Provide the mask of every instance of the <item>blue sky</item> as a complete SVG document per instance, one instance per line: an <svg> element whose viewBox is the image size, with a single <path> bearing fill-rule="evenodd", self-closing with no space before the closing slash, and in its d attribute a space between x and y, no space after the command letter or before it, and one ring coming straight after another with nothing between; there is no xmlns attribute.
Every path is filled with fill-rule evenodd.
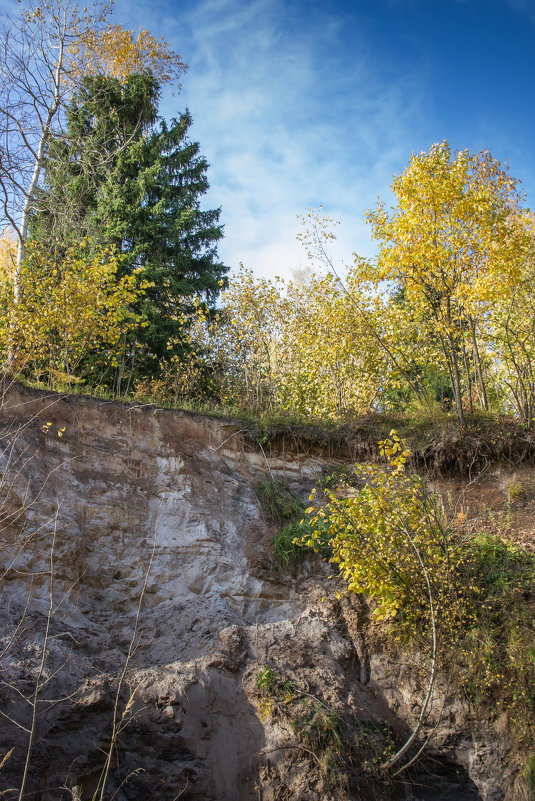
<svg viewBox="0 0 535 801"><path fill-rule="evenodd" d="M535 123L535 0L355 0L351 3L328 0L158 0L129 3L116 0L114 19L131 28L145 27L168 40L189 65L180 96L165 98L161 111L169 117L188 106L193 116L192 135L209 161L210 192L204 206L221 206L226 236L219 249L223 261L234 269L241 260L258 274L288 276L307 261L295 238L299 228L297 215L323 204L323 212L340 221L333 258L349 262L353 250L368 256L375 251L362 215L379 197L389 200L392 175L403 170L412 151L427 151L432 143L447 139L454 148L476 151L487 148L521 180L530 204L535 205L535 164L533 154Z"/></svg>

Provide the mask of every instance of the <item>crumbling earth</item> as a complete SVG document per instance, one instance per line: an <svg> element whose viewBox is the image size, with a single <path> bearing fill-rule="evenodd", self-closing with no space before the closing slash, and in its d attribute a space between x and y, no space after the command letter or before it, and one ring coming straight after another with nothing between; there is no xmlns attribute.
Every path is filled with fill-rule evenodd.
<svg viewBox="0 0 535 801"><path fill-rule="evenodd" d="M467 707L443 688L428 725L437 728L426 759L394 781L379 767L409 732L418 716L425 675L425 654L419 661L385 652L377 632L371 638L366 602L357 596L335 597L328 566L312 556L292 574L273 571L272 544L276 529L263 513L255 492L267 469L305 497L327 462L324 456L286 450L268 457L244 441L236 424L175 411L31 391L13 385L1 411L3 445L0 688L0 759L11 751L0 772L1 797L17 799L23 777L41 656L45 650L26 793L40 801L75 799L245 801L410 799L515 800L515 767L509 763L506 736L498 724L471 720Z"/></svg>

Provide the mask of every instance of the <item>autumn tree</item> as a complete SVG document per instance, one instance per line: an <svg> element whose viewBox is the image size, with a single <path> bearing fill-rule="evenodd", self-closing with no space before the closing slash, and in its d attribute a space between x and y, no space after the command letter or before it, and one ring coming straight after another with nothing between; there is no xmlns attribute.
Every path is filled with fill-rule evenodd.
<svg viewBox="0 0 535 801"><path fill-rule="evenodd" d="M0 161L0 183L4 218L16 231L18 239L18 266L22 263L30 215L43 164L48 139L58 125L62 108L71 92L70 77L73 67L69 54L69 47L78 41L82 31L99 30L103 24L107 11L101 4L95 6L91 14L66 0L54 0L44 6L31 2L21 7L18 18L8 20L2 33L2 65L0 73L0 129L2 157ZM15 292L18 296L18 280L16 275Z"/></svg>
<svg viewBox="0 0 535 801"><path fill-rule="evenodd" d="M532 426L535 419L535 235L533 215L518 215L510 222L516 241L523 245L518 249L522 257L513 281L497 281L498 286L492 288L493 301L487 317L484 335L484 341L488 357L492 365L491 385L503 411L514 411L525 425Z"/></svg>
<svg viewBox="0 0 535 801"><path fill-rule="evenodd" d="M6 352L9 344L18 357L38 379L44 374L50 383L78 383L76 372L82 360L90 353L100 350L106 362L113 362L117 359L122 339L138 320L133 308L135 302L142 294L144 287L134 276L117 277L119 258L112 250L103 249L90 255L87 242L83 241L65 252L60 259L54 260L47 251L29 244L19 275L21 294L18 300L14 299L11 281L3 281L0 285L0 348Z"/></svg>
<svg viewBox="0 0 535 801"><path fill-rule="evenodd" d="M98 32L93 28L86 29L76 43L70 44L69 53L80 62L84 62L84 68L80 73L83 77L87 75L103 75L118 78L123 84L129 76L135 73L150 73L161 87L170 83L176 90L180 89L180 80L187 66L163 38L154 37L147 29L140 29L137 34L116 24L110 24Z"/></svg>
<svg viewBox="0 0 535 801"><path fill-rule="evenodd" d="M389 372L381 353L375 352L369 330L336 280L331 276L306 275L305 280L255 278L251 270L242 268L223 293L217 314L197 330L198 351L204 351L218 379L222 401L233 406L244 406L258 413L275 412L306 417L339 418L347 414L365 412L376 404L381 396Z"/></svg>
<svg viewBox="0 0 535 801"><path fill-rule="evenodd" d="M351 298L334 275L320 276L312 275L303 282L288 282L287 301L289 309L282 339L282 349L285 355L279 389L280 403L304 415L339 418L349 413L363 413L375 406L382 393L388 370L382 351L378 350L369 326L355 306ZM374 316L372 305L356 288L354 297L365 310L368 320Z"/></svg>
<svg viewBox="0 0 535 801"><path fill-rule="evenodd" d="M467 394L470 406L475 393L482 408L488 407L484 369L479 347L479 334L496 290L514 281L520 265L522 248L512 234L511 219L521 200L516 182L486 150L472 156L467 150L453 153L446 141L432 147L429 153L413 154L406 170L394 179L392 187L398 205L390 210L381 203L367 215L373 238L380 243L379 257L367 270L367 277L377 288L383 281L402 288L408 302L425 325L431 324L438 340L453 392L456 411L461 422L465 419L463 392Z"/></svg>
<svg viewBox="0 0 535 801"><path fill-rule="evenodd" d="M287 317L288 306L284 303L281 279L255 278L253 272L242 265L238 275L229 283L229 287L222 293L220 310L214 323L209 325L207 345L212 354L212 363L219 373L222 398L226 403L249 408L256 412L271 411L275 408L277 395L277 382L279 377L280 343L282 323Z"/></svg>
<svg viewBox="0 0 535 801"><path fill-rule="evenodd" d="M383 407L389 404L389 399L398 395L414 394L420 403L430 406L430 400L425 384L421 362L422 358L429 361L431 353L426 329L407 304L398 302L403 299L403 291L398 287L391 288L378 285L374 279L375 269L372 262L355 255L355 264L349 269L344 267L345 279L335 265L330 254L330 246L335 239L334 227L337 223L323 214L320 206L319 211L312 209L299 218L302 224L302 229L297 237L303 246L313 267L333 277L341 297L344 295L362 335L355 340L355 346L359 351L367 350L368 364L382 375L381 387L376 395Z"/></svg>
<svg viewBox="0 0 535 801"><path fill-rule="evenodd" d="M11 229L6 228L0 237L0 283L13 282L14 273L16 264L17 246L16 236Z"/></svg>
<svg viewBox="0 0 535 801"><path fill-rule="evenodd" d="M349 592L366 594L372 601L372 616L385 622L396 638L406 638L427 654L428 678L415 727L402 746L382 764L383 769L395 769L394 776L407 769L419 757L434 731L434 726L424 739L420 735L433 706L433 697L439 663L459 636L461 621L467 623L465 605L454 571L462 561L461 542L447 523L439 497L430 491L421 477L407 469L410 452L396 431L392 430L389 437L379 443L379 449L387 464L357 464L349 483L340 482L335 490L325 489L325 499L317 500L315 490L311 497L315 504L308 509L310 527L301 542L317 550L324 546L326 530L332 555L329 560L336 564Z"/></svg>

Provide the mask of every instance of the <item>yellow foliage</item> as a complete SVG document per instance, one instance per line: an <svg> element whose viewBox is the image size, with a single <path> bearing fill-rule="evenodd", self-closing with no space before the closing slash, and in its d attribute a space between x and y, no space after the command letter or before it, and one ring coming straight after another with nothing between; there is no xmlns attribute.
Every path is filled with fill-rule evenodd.
<svg viewBox="0 0 535 801"><path fill-rule="evenodd" d="M327 491L328 505L307 509L312 516L312 544L324 539L327 526L333 553L331 560L337 564L349 590L371 596L376 602L375 618L394 619L402 608L404 615L416 618L427 613L430 591L437 606L446 591L453 558L448 533L443 523L438 499L429 492L421 478L406 471L405 466L410 453L394 429L388 438L379 443L381 454L388 460L385 467L376 464L356 465L354 474L365 484L359 493L348 492L346 497L340 497L340 492Z"/></svg>
<svg viewBox="0 0 535 801"><path fill-rule="evenodd" d="M188 67L163 38L155 38L147 29L140 29L136 37L133 31L125 29L119 25L109 25L106 29L98 32L92 29L81 35L79 42L71 46L70 50L72 57L79 58L83 52L85 56L85 71L91 74L103 73L124 81L129 74L151 71L160 85L175 81L178 88L180 77Z"/></svg>
<svg viewBox="0 0 535 801"><path fill-rule="evenodd" d="M480 302L495 298L517 273L519 265L518 241L512 236L511 217L519 202L517 183L486 150L474 155L462 150L453 154L445 141L432 147L429 153L413 154L406 170L394 179L392 189L399 205L391 212L381 203L366 215L374 236L381 248L374 273L374 281L394 281L403 287L409 299L416 304L422 304L436 316L445 330L456 323L461 310L477 310ZM446 307L449 302L456 308L448 315Z"/></svg>
<svg viewBox="0 0 535 801"><path fill-rule="evenodd" d="M5 229L0 236L0 284L11 283L14 278L16 264L17 250L17 243L13 232L9 229Z"/></svg>
<svg viewBox="0 0 535 801"><path fill-rule="evenodd" d="M210 350L213 364L220 370L224 401L233 405L243 405L257 412L274 411L335 418L349 411L364 412L372 405L384 380L385 366L380 354L372 347L369 329L355 310L341 286L332 276L324 277L310 275L304 280L292 281L255 279L251 271L243 268L222 296L222 306L218 318L205 329L206 338L205 345Z"/></svg>
<svg viewBox="0 0 535 801"><path fill-rule="evenodd" d="M26 259L20 270L20 299L15 303L12 284L7 282L0 288L0 342L4 352L15 353L19 360L32 363L36 374L47 373L50 381L64 379L76 383L72 376L82 359L95 350L104 351L112 364L120 338L136 323L137 316L132 312L132 304L144 291L145 285L139 284L136 274L117 280L118 257L111 249L103 249L92 258L84 256L85 242L68 250L61 262L54 262L49 254L34 246L28 246Z"/></svg>
<svg viewBox="0 0 535 801"><path fill-rule="evenodd" d="M535 415L535 384L533 380L535 361L535 270L533 256L535 252L535 241L534 218L530 215L514 217L515 236L523 241L523 246L518 248L521 259L515 281L497 295L486 317L486 325L482 334L489 360L492 365L492 382L494 390L502 401L502 408L506 411L514 410L525 424L532 425Z"/></svg>
<svg viewBox="0 0 535 801"><path fill-rule="evenodd" d="M366 215L374 237L379 243L380 250L376 262L366 263L366 279L375 290L385 283L402 290L405 304L414 312L419 326L426 328L440 345L442 368L449 376L459 417L463 420L463 392L467 393L472 408L473 383L481 405L487 409L487 399L479 337L494 303L511 292L519 278L527 240L523 227L515 224L520 200L516 182L486 150L474 155L465 150L453 153L446 141L433 146L428 153L413 154L406 170L394 179L392 187L398 206L389 210L381 203Z"/></svg>
<svg viewBox="0 0 535 801"><path fill-rule="evenodd" d="M351 297L333 275L323 277L312 275L306 283L288 283L287 298L290 309L282 339L284 351L286 356L280 391L281 400L285 405L302 413L336 418L347 412L364 413L372 407L381 391L387 370L381 350L377 348L369 322L375 316L371 303L362 296L358 288L354 287ZM368 324L354 303L357 299L360 308L365 307L368 319Z"/></svg>

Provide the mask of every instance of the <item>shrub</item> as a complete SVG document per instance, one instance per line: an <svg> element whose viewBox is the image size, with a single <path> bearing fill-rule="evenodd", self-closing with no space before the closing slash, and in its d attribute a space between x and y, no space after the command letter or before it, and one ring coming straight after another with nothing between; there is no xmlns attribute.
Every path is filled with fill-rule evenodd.
<svg viewBox="0 0 535 801"><path fill-rule="evenodd" d="M306 545L314 534L310 521L306 518L298 522L294 521L286 524L275 537L273 545L275 567L282 569L294 569L310 552L311 548ZM324 526L323 531L314 538L313 550L326 560L330 559L332 555L332 550L329 543L329 537L327 526Z"/></svg>
<svg viewBox="0 0 535 801"><path fill-rule="evenodd" d="M386 467L375 465L356 465L354 473L365 484L358 493L349 485L344 498L329 489L324 490L329 501L325 507L310 507L312 533L306 544L313 548L325 542L326 531L333 551L331 561L337 563L349 589L373 597L376 602L375 616L380 619L394 619L402 609L405 615L410 609L414 618L420 619L428 610L431 596L433 605L443 595L452 561L448 532L443 522L441 508L437 496L429 493L420 477L405 472L405 464L410 453L393 430L390 438L380 443L381 453L389 459Z"/></svg>
<svg viewBox="0 0 535 801"><path fill-rule="evenodd" d="M331 561L337 563L349 589L372 597L376 603L375 617L388 623L387 633L399 642L423 644L428 641L430 649L429 690L422 706L422 720L432 692L435 668L441 666L447 671L457 691L461 691L473 704L507 713L513 738L522 749L532 741L535 730L535 557L501 536L485 534L464 537L459 529L448 525L439 498L428 490L421 478L406 471L405 465L410 453L393 430L389 439L378 444L388 464L356 465L355 474L365 482L360 490L352 483L347 483L344 496L327 488L328 505L312 507L311 534L307 544L313 547L327 535L333 551ZM390 762L398 761L397 753Z"/></svg>

